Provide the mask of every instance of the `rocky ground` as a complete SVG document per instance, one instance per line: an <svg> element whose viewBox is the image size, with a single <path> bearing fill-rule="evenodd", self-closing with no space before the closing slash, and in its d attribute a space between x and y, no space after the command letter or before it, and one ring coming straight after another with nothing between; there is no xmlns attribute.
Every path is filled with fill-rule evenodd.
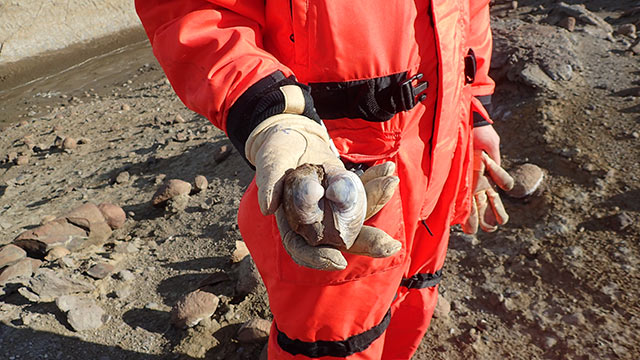
<svg viewBox="0 0 640 360"><path fill-rule="evenodd" d="M257 359L265 340L262 329L271 317L263 287L258 284L249 258L242 258L235 216L239 200L253 174L222 133L184 107L171 90L159 66L147 56L136 66L93 89L27 91L15 105L13 123L0 132L0 246L5 245L0 261L0 357L8 359L130 359L178 358ZM503 138L504 164L509 171L524 163L535 163L547 173L542 193L523 199L504 197L511 218L509 224L493 235L467 236L453 228L438 314L414 359L548 359L634 359L640 357L640 241L640 62L636 25L640 25L640 9L636 1L575 1L565 4L549 1L498 2L492 7L495 48L492 73L499 86L494 98L496 126ZM69 253L59 249L46 254L29 251L30 260L12 261L24 254L7 246L22 233L53 222L84 203L113 203L123 208L127 220L112 231L104 243L91 241L95 227L81 228L80 244ZM193 189L155 208L152 195L171 178L193 184ZM182 329L188 321L171 308L184 309L195 296L202 296L195 317L204 319L196 326ZM209 186L196 193L196 175L205 176ZM575 5L585 2L589 11Z"/></svg>

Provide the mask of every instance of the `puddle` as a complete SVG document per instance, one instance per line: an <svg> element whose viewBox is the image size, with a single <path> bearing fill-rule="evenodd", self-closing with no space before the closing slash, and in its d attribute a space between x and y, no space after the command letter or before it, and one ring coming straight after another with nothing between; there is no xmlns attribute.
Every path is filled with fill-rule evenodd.
<svg viewBox="0 0 640 360"><path fill-rule="evenodd" d="M109 94L114 85L123 83L130 79L137 69L146 64L157 64L147 40L139 39L135 42L106 53L94 56L77 64L72 65L61 71L55 72L7 89L0 89L0 129L5 127L10 123L26 119L37 118L48 114L53 109L67 103L71 96L81 97L86 90L101 96Z"/></svg>

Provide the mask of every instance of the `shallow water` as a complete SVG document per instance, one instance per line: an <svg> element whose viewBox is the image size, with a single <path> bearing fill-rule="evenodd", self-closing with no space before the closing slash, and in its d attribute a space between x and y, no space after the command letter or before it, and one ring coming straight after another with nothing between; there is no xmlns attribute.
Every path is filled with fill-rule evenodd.
<svg viewBox="0 0 640 360"><path fill-rule="evenodd" d="M135 42L104 54L94 56L77 64L73 64L61 71L57 71L8 89L0 89L0 128L4 128L10 123L22 120L27 120L47 115L52 109L67 103L69 98L73 96L80 96L86 91L103 96L111 93L112 85L124 83L143 65L156 62L147 39Z"/></svg>

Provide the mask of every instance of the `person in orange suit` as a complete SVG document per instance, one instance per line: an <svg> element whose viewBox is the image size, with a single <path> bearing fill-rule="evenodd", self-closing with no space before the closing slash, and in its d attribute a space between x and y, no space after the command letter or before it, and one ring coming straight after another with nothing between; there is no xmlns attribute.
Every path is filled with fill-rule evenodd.
<svg viewBox="0 0 640 360"><path fill-rule="evenodd" d="M238 217L239 228L267 288L274 319L268 345L268 359L410 359L424 336L435 308L451 224L462 224L466 232L475 232L478 226L492 232L508 218L492 183L508 186L509 177L500 167L499 140L488 113L495 84L488 75L492 44L489 20L489 0L420 0L396 2L381 0L330 1L326 0L136 0L136 7L157 58L178 96L189 108L201 114L225 132L236 149L257 171L241 202ZM373 241L360 233L356 242L364 251L309 246L281 220L283 180L286 171L306 163L332 165L339 174L384 169L375 176L395 179L381 206L369 215L363 226L377 229L400 244L391 251L378 256L364 241Z"/></svg>

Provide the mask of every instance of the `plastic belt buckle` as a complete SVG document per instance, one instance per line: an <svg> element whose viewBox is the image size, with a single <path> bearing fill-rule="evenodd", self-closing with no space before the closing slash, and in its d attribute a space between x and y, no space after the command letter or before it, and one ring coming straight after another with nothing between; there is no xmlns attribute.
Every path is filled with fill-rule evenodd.
<svg viewBox="0 0 640 360"><path fill-rule="evenodd" d="M428 87L428 81L420 82L418 81L423 78L424 75L422 73L418 73L400 84L400 96L402 111L407 111L413 108L418 103L416 102L421 102L427 98L426 94L422 94ZM412 83L415 81L419 82L414 87Z"/></svg>

